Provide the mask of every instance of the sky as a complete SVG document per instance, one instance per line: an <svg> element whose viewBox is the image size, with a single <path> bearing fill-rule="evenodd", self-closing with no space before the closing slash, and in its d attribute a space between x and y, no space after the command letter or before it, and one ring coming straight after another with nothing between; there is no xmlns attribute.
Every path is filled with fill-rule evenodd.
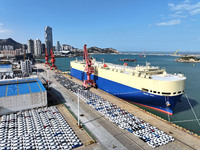
<svg viewBox="0 0 200 150"><path fill-rule="evenodd" d="M44 29L46 25L52 27L53 33L53 42L55 47L58 40L61 44L68 44L81 49L85 43L88 47L95 46L102 48L112 47L120 51L170 51L174 52L179 48L183 51L200 51L200 0L0 0L0 39L11 38L23 44L26 44L28 39L34 39L38 38L44 43Z"/></svg>

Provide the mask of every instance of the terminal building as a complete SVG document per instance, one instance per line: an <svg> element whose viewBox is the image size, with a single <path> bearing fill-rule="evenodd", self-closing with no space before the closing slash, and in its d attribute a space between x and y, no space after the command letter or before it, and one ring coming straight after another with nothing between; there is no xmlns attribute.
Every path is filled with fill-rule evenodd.
<svg viewBox="0 0 200 150"><path fill-rule="evenodd" d="M46 90L39 79L35 78L30 78L28 79L12 80L8 80L0 81L0 116L2 115L11 113L24 110L35 108L45 106L47 106L47 92Z"/></svg>

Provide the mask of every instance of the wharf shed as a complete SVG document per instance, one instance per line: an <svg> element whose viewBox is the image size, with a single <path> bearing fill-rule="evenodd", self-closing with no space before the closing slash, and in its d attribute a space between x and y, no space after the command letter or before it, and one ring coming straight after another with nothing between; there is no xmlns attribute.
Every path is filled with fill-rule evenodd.
<svg viewBox="0 0 200 150"><path fill-rule="evenodd" d="M40 107L45 106L47 106L47 92L46 90L39 79L35 78L34 79L29 78L29 79L9 80L0 81L0 115L2 115L24 110Z"/></svg>

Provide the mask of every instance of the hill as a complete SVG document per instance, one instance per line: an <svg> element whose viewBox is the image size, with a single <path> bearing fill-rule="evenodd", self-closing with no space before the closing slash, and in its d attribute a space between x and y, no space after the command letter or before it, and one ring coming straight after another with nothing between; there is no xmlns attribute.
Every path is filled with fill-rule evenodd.
<svg viewBox="0 0 200 150"><path fill-rule="evenodd" d="M6 45L10 45L14 47L14 49L18 49L22 47L22 44L17 42L11 38L7 38L9 39L0 39L0 45L3 45L1 46Z"/></svg>
<svg viewBox="0 0 200 150"><path fill-rule="evenodd" d="M200 59L192 56L187 56L183 57L180 58L174 60L176 61L179 62L192 62L192 63L196 62L200 62Z"/></svg>
<svg viewBox="0 0 200 150"><path fill-rule="evenodd" d="M101 49L103 48L93 47L91 47L87 49L88 51L88 53L96 53L94 54L103 53L109 54L112 53L120 53L118 51L112 48L105 48Z"/></svg>

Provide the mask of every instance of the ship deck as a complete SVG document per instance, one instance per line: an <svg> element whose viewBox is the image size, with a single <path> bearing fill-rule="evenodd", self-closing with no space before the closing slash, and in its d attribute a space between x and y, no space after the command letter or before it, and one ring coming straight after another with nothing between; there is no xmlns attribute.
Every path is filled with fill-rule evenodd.
<svg viewBox="0 0 200 150"><path fill-rule="evenodd" d="M138 74L137 76L140 76L140 74L147 75L146 79L147 78L155 80L166 81L177 81L184 80L187 78L182 74L170 74L166 73L165 69L160 69L159 67L155 66L139 66L139 65L135 67L131 66L127 66L115 64L109 63L105 63L108 66L105 68L103 67L104 63L102 62L98 61L94 61L93 66L102 67L105 69L108 69L112 71L120 71L120 73L129 74L129 75ZM79 60L74 62L77 62L75 63L86 64L83 61Z"/></svg>

